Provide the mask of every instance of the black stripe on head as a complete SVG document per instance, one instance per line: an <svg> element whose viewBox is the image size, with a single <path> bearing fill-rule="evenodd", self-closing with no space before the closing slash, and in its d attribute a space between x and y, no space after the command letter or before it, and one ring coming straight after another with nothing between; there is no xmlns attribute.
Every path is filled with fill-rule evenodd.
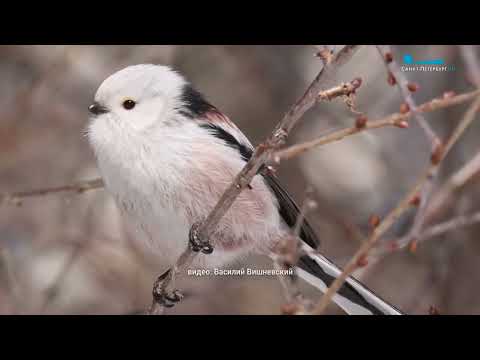
<svg viewBox="0 0 480 360"><path fill-rule="evenodd" d="M185 84L182 90L180 99L182 103L182 108L178 111L183 115L192 118L201 116L210 111L219 111L206 100L202 94L195 89L189 84Z"/></svg>
<svg viewBox="0 0 480 360"><path fill-rule="evenodd" d="M199 126L209 131L213 135L218 138L222 140L229 146L239 152L243 160L247 162L251 157L253 153L252 149L245 145L238 142L236 138L228 132L222 128L214 124L210 123L206 123Z"/></svg>

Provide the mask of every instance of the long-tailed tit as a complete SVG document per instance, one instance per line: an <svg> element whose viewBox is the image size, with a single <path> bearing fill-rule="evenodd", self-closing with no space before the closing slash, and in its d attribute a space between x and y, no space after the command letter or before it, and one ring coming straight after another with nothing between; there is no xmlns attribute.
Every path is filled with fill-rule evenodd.
<svg viewBox="0 0 480 360"><path fill-rule="evenodd" d="M169 267L173 265L186 246L192 224L205 219L221 196L252 155L253 146L233 122L211 104L178 73L165 66L149 65L134 65L126 68L110 76L100 86L90 107L91 117L88 133L106 188L139 230L141 244L158 257L160 263ZM298 207L273 174L261 173L254 177L249 187L242 192L220 222L211 238L216 247L212 254L196 257L195 266L215 267L220 266L253 252L269 255L281 239L288 235L299 213ZM305 220L301 230L302 247L306 254L301 257L297 265L297 275L323 292L341 272L333 263L313 250L318 244L317 237ZM349 278L332 300L349 314L401 314L398 310L381 299L353 278Z"/></svg>

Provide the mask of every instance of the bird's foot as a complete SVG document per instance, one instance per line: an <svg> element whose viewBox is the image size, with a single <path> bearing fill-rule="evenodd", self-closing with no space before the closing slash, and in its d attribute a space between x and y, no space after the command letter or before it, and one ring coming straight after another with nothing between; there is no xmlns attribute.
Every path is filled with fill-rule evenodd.
<svg viewBox="0 0 480 360"><path fill-rule="evenodd" d="M158 277L154 284L152 292L153 298L155 302L164 306L165 307L172 307L184 297L178 289L169 289L163 286L163 283L170 274L172 270L170 269L165 272L165 273ZM175 279L173 277L172 281Z"/></svg>
<svg viewBox="0 0 480 360"><path fill-rule="evenodd" d="M202 240L199 235L199 223L195 223L191 228L189 235L189 241L190 247L192 251L197 252L201 251L204 254L210 254L212 253L214 249L213 247L208 240L206 241Z"/></svg>
<svg viewBox="0 0 480 360"><path fill-rule="evenodd" d="M168 308L172 307L184 297L178 289L173 289L175 290L167 291L168 290L153 291L153 296L156 302Z"/></svg>

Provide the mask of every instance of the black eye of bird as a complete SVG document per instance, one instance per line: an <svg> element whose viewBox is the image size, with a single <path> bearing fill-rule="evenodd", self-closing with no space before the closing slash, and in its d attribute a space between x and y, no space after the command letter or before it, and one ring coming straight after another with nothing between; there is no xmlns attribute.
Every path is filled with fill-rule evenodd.
<svg viewBox="0 0 480 360"><path fill-rule="evenodd" d="M123 102L123 106L126 110L130 110L134 108L136 104L135 101L131 100L132 99L128 99Z"/></svg>

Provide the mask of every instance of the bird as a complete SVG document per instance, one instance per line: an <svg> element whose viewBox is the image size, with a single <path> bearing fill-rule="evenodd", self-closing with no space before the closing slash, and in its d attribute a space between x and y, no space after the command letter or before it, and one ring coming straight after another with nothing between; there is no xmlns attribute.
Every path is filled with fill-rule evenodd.
<svg viewBox="0 0 480 360"><path fill-rule="evenodd" d="M137 233L134 241L146 251L154 255L156 260L168 270L187 247L191 226L206 218L224 192L252 156L254 147L233 121L216 107L179 72L166 65L139 64L126 67L107 77L99 86L89 107L90 116L86 132L107 192L111 194L120 210L133 225ZM214 248L195 248L206 254L196 257L192 266L207 268L221 267L245 259L251 254L272 255L280 240L290 235L300 213L299 207L272 171L260 171L245 188L219 222L210 238ZM300 231L302 253L295 265L296 275L323 293L341 273L341 269L318 251L319 239L305 218ZM353 277L349 277L331 300L349 315L393 315L402 314L400 310L385 301Z"/></svg>

